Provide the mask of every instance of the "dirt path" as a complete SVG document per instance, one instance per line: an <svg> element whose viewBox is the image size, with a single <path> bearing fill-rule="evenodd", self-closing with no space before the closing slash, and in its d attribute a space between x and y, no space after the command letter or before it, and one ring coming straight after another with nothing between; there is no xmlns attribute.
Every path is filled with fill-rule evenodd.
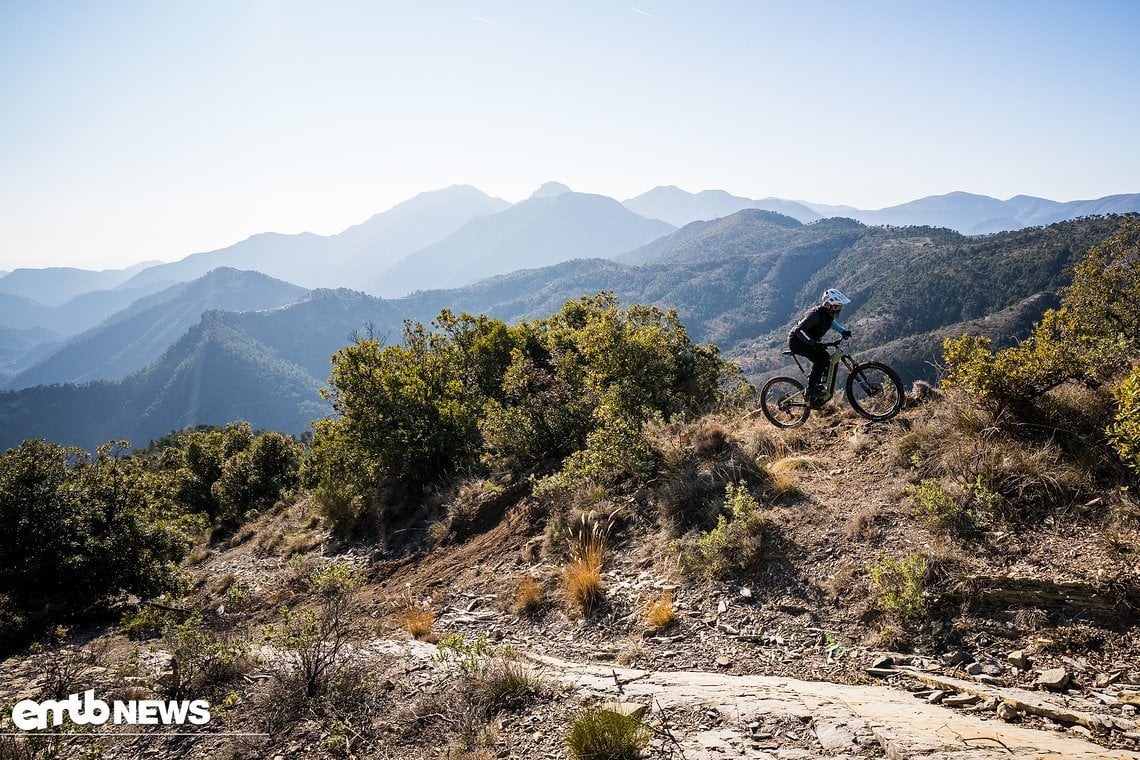
<svg viewBox="0 0 1140 760"><path fill-rule="evenodd" d="M930 760L971 760L993 758L1140 759L1140 753L1105 748L1083 738L1079 729L1045 730L1038 724L1009 723L963 707L951 707L918 698L910 691L886 685L848 685L775 676L743 675L689 670L665 671L631 669L605 664L572 662L533 651L523 655L540 669L542 680L558 694L554 703L604 702L615 710L646 714L646 721L657 729L657 737L647 756L680 760L796 760L874 758L926 758ZM372 647L434 671L444 666L433 660L437 647L418 641L373 640ZM1017 689L994 689L995 697L1066 710L1040 693ZM511 746L506 756L513 758L563 757L537 741L528 747Z"/></svg>
<svg viewBox="0 0 1140 760"><path fill-rule="evenodd" d="M1136 753L1109 750L1075 736L1008 723L916 699L911 693L883 686L854 686L777 677L732 675L692 671L656 672L566 662L549 657L534 655L548 673L584 696L590 695L651 706L667 715L670 710L695 707L720 713L725 725L713 731L677 736L677 746L688 760L720 758L851 757L855 755L895 758L1019 758L1060 757L1076 760L1084 758L1139 758ZM758 736L755 728L773 721L810 728L818 745L812 754L788 753L779 749L779 736Z"/></svg>

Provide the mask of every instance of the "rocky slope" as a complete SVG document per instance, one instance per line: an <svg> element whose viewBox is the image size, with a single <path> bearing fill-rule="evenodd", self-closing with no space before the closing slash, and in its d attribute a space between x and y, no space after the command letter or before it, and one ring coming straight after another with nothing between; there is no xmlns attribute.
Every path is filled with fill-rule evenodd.
<svg viewBox="0 0 1140 760"><path fill-rule="evenodd" d="M346 542L329 535L304 498L198 550L192 557L189 594L168 604L176 620L196 610L215 633L250 643L242 674L198 687L216 708L210 725L191 737L125 736L125 727L100 729L101 738L65 738L66 756L99 744L104 758L159 757L564 758L566 729L583 706L609 700L617 710L640 711L654 731L645 757L695 758L938 757L1137 757L1140 643L1136 619L1140 510L1127 490L1100 491L1015 529L998 527L964 541L916 522L905 488L917 481L914 439L940 431L954 407L938 401L913 406L889 424L871 424L838 407L826 408L799 430L777 431L755 416L701 421L706 430L666 429L659 434L676 445L742 451L764 466L772 481L763 490L764 525L762 561L729 583L681 575L655 485L583 506L597 514L617 513L605 554L602 601L586 616L564 600L565 536L549 518L551 507L524 484L480 484L437 498L447 517L390 543ZM321 596L305 587L306 575L331 563L351 564L365 579L345 628L352 634L340 653L351 677L321 701L283 704L277 684L289 654L264 626L282 623L280 607L319 603ZM125 695L159 695L172 679L168 638L131 641L112 626L73 632L72 647L8 660L0 666L5 703L60 683L56 662L82 660L67 687ZM928 559L922 618L903 621L885 612L870 580L872 565L915 552ZM487 644L476 671L511 647L530 685L492 710L470 692L473 641ZM531 615L520 611L520 584L530 577L542 591ZM668 627L651 626L646 609L664 599L676 617ZM705 468L729 467L730 458L709 456ZM414 618L424 627L419 641L408 633ZM24 757L10 738L5 756Z"/></svg>

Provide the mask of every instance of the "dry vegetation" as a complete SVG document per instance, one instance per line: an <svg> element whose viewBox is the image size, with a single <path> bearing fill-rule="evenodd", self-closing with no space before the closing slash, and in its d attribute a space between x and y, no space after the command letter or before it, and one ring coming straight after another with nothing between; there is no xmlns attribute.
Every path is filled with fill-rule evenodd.
<svg viewBox="0 0 1140 760"><path fill-rule="evenodd" d="M756 417L711 417L652 429L650 441L662 463L656 476L631 490L601 489L536 497L526 489L479 480L461 487L412 553L402 554L335 538L300 500L279 507L191 555L189 594L168 600L159 618L143 607L126 620L142 645L114 629L92 629L85 647L55 642L52 668L43 654L4 663L1 676L15 684L30 684L33 672L57 673L51 691L97 686L143 693L208 693L227 731L269 731L267 738L202 741L195 751L212 755L342 757L491 757L508 747L573 754L566 742L629 741L629 757L649 739L642 724L614 720L572 700L556 698L540 677L511 657L511 650L529 648L579 660L603 655L630 666L713 668L725 645L696 635L718 625L775 636L800 655L774 658L764 645L734 651L730 672L762 672L851 681L865 680L866 659L835 654L883 648L940 652L1034 647L1038 658L1073 656L1105 671L1140 654L1133 618L1126 607L1076 608L1064 601L1060 585L1117 590L1127 602L1140 554L1140 507L1129 489L1101 487L1096 475L1052 440L1011 437L992 417L951 396L911 407L893 424L871 425L837 409L824 409L801 430L777 431ZM429 666L393 657L383 641L438 641L442 658ZM713 573L682 573L685 552L694 552ZM169 655L196 666L171 682ZM90 658L96 649L104 670L92 676ZM663 661L658 636L676 653ZM1020 592L1002 579L1029 579Z"/></svg>

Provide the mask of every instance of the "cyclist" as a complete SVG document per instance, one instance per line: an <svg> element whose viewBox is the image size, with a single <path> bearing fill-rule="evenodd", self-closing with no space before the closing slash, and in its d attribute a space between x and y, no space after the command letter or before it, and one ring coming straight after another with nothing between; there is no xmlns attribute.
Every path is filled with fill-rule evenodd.
<svg viewBox="0 0 1140 760"><path fill-rule="evenodd" d="M795 354L808 358L812 363L807 394L807 401L812 408L818 408L826 394L826 390L822 386L823 374L830 361L830 354L820 342L829 329L835 328L844 338L850 337L852 333L834 319L845 305L852 301L837 289L832 288L825 291L821 297L820 304L809 310L789 334L789 349Z"/></svg>

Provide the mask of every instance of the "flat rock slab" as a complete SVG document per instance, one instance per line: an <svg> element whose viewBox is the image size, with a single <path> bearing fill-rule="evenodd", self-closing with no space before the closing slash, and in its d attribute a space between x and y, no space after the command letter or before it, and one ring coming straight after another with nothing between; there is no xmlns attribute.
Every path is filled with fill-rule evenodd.
<svg viewBox="0 0 1140 760"><path fill-rule="evenodd" d="M912 677L934 687L945 688L983 698L995 698L1012 707L1063 723L1080 725L1093 730L1101 730L1104 726L1102 716L1087 711L1073 708L1060 701L1061 697L1043 692L1036 692L1014 687L1001 687L935 674L926 673L908 668L904 671L910 673ZM1126 729L1135 729L1136 723L1122 719L1117 719Z"/></svg>
<svg viewBox="0 0 1140 760"><path fill-rule="evenodd" d="M698 707L717 710L726 722L714 732L676 738L688 758L720 757L756 758L779 757L782 752L758 748L749 735L748 723L774 718L794 718L813 731L818 742L814 756L822 758L850 757L867 751L860 738L872 734L888 759L920 757L926 760L970 760L985 758L1065 758L1076 760L1099 758L1140 758L1136 753L1108 749L1075 736L1006 723L916 700L910 693L881 686L856 686L765 676L739 676L713 672L683 671L662 672L633 670L604 665L572 663L541 655L529 655L545 666L548 676L580 692L600 697L649 704L654 714L661 708Z"/></svg>

